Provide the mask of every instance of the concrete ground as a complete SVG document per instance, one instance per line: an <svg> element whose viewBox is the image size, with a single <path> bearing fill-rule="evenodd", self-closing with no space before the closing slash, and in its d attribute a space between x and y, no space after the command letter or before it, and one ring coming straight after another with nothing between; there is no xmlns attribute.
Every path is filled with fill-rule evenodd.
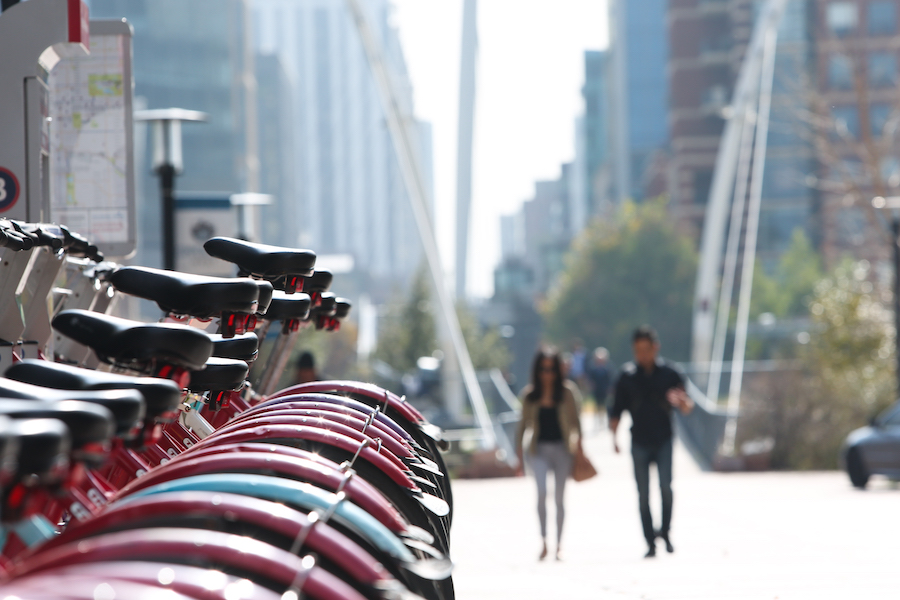
<svg viewBox="0 0 900 600"><path fill-rule="evenodd" d="M631 439L626 427L619 432L623 454L613 454L610 434L594 425L585 448L601 475L583 484L569 481L566 492L566 520L563 561L537 561L540 545L534 484L530 477L487 480L458 480L454 482L455 512L451 543L457 599L463 600L688 599L900 599L900 489L885 480L872 480L867 491L853 490L846 476L840 472L719 474L700 472L684 449L676 447L674 474L675 503L671 538L676 552L668 555L660 543L656 559L646 559L628 447ZM551 491L548 506L551 539L555 520ZM658 492L650 500L658 516Z"/></svg>

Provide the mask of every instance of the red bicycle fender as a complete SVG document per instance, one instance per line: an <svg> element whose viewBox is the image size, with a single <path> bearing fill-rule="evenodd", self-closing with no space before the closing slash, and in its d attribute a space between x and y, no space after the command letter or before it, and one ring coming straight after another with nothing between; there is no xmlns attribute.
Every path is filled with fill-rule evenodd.
<svg viewBox="0 0 900 600"><path fill-rule="evenodd" d="M42 574L21 579L3 585L3 598L35 600L94 600L99 597L124 598L131 600L157 600L163 590L159 584L145 583L118 580L114 578L99 576L93 577L75 574L51 576ZM165 595L166 600L196 600L196 598L167 589ZM107 592L110 596L100 596Z"/></svg>
<svg viewBox="0 0 900 600"><path fill-rule="evenodd" d="M267 400L281 396L309 392L318 392L322 393L335 392L346 394L359 394L373 399L380 405L384 405L386 393L388 405L396 410L413 424L420 425L427 422L423 415L410 404L391 392L375 385L349 381L335 380L331 381L319 381L293 385L268 397Z"/></svg>
<svg viewBox="0 0 900 600"><path fill-rule="evenodd" d="M199 556L208 557L211 563L225 565L258 574L286 589L290 588L299 572L303 572L302 558L251 538L197 529L155 528L136 531L115 532L73 542L37 555L28 561L13 568L13 577L45 570L52 567L115 560L144 560L166 562L177 562L179 557L194 561ZM366 600L348 584L318 567L309 570L302 590L305 596L327 600Z"/></svg>
<svg viewBox="0 0 900 600"><path fill-rule="evenodd" d="M143 489L174 479L210 473L274 471L288 478L307 482L332 492L336 491L344 477L340 471L306 460L284 454L253 452L229 453L207 455L171 462L153 471L121 490L116 499L123 498ZM365 487L360 485L361 478L355 477L349 480L344 488L350 501L358 505L395 533L403 533L407 528L407 524L384 496L374 487Z"/></svg>
<svg viewBox="0 0 900 600"><path fill-rule="evenodd" d="M313 427L292 425L274 424L240 428L227 434L216 432L193 447L238 443L272 443L271 440L282 439L295 439L328 445L355 454L360 447L360 443L342 434ZM421 492L418 487L402 470L397 468L394 463L370 447L362 449L359 457L364 459L390 477L396 484L413 492Z"/></svg>
<svg viewBox="0 0 900 600"><path fill-rule="evenodd" d="M242 495L207 492L175 492L150 496L110 507L107 511L90 522L66 531L43 547L40 552L55 548L77 540L86 539L111 530L127 530L129 524L141 519L154 518L177 514L244 521L279 533L287 537L295 537L310 527L309 515L283 505ZM384 567L351 540L327 524L319 523L309 533L304 547L338 563L356 580L365 585L375 585L380 581L392 579Z"/></svg>
<svg viewBox="0 0 900 600"><path fill-rule="evenodd" d="M290 425L321 429L339 434L353 440L356 448L367 439L372 442L371 449L378 448L377 442L371 437L363 434L349 426L331 419L288 414L284 415L268 415L264 414L245 421L231 424L211 434L208 438L213 438L220 434L226 434L241 429L263 425ZM377 452L402 472L409 468L383 443Z"/></svg>
<svg viewBox="0 0 900 600"><path fill-rule="evenodd" d="M196 600L221 600L225 597L233 597L239 600L280 600L282 596L248 580L186 565L130 561L100 562L52 569L18 580L23 581L35 578L51 581L58 577L75 578L94 578L94 592L98 582L107 581L111 578L122 581L153 585L155 593L151 598L158 598L161 589L170 590ZM165 581L171 580L167 585L160 582L160 576ZM54 586L57 592L65 586ZM97 596L91 595L87 600L94 600ZM117 599L127 597L116 595Z"/></svg>
<svg viewBox="0 0 900 600"><path fill-rule="evenodd" d="M400 458L415 458L414 452L393 433L380 428L373 423L366 429L366 433L361 432L366 422L365 418L360 418L345 411L320 408L313 403L289 403L272 410L266 410L254 413L244 413L237 419L228 424L231 425L260 417L299 416L317 418L342 424L371 439L381 439L383 444L391 453Z"/></svg>

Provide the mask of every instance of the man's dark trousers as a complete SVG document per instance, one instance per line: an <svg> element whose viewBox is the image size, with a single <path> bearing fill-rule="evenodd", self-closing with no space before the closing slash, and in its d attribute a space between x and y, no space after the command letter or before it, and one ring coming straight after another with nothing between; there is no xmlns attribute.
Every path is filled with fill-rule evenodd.
<svg viewBox="0 0 900 600"><path fill-rule="evenodd" d="M672 476L672 464L673 442L671 438L657 446L650 446L632 443L632 454L634 465L634 470L639 496L639 505L644 535L649 545L653 546L656 536L653 526L649 500L649 476L651 463L656 463L658 471L662 502L662 522L659 535L667 539L672 515L673 495L671 486Z"/></svg>

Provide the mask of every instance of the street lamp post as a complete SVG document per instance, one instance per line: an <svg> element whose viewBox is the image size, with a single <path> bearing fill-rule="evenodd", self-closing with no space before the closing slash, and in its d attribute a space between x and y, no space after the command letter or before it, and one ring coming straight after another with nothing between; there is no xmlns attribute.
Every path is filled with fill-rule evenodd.
<svg viewBox="0 0 900 600"><path fill-rule="evenodd" d="M888 197L879 197L873 198L872 205L878 209L889 209L891 214L891 222L890 226L891 234L893 265L893 303L895 327L895 351L896 371L898 390L898 397L900 397L900 196Z"/></svg>
<svg viewBox="0 0 900 600"><path fill-rule="evenodd" d="M208 115L202 112L175 108L138 111L134 113L134 120L153 123L153 170L159 175L162 206L163 251L163 269L175 270L175 176L183 171L183 162L181 132L182 121L195 122L206 122Z"/></svg>

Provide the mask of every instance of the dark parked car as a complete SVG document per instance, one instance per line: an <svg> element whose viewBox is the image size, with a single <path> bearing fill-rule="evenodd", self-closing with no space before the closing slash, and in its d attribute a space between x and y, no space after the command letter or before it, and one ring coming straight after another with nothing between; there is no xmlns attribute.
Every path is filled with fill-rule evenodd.
<svg viewBox="0 0 900 600"><path fill-rule="evenodd" d="M853 485L861 489L865 488L871 475L880 474L896 480L900 480L900 402L898 402L872 421L870 425L856 430L849 434L845 442L841 456L843 464Z"/></svg>

